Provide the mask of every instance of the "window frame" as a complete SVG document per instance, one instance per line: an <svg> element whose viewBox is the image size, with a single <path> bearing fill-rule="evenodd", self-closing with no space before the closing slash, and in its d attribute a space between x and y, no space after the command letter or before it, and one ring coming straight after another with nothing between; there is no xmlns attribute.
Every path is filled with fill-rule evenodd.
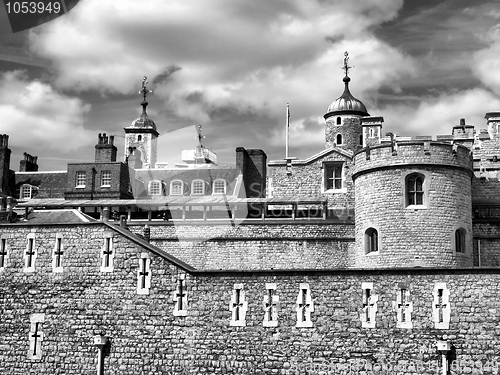
<svg viewBox="0 0 500 375"><path fill-rule="evenodd" d="M185 195L184 194L184 182L181 180L174 180L170 182L170 187L169 191L170 195L179 196ZM174 184L177 184L175 183L180 183L180 192L178 193L174 192Z"/></svg>
<svg viewBox="0 0 500 375"><path fill-rule="evenodd" d="M366 228L363 235L363 248L366 255L370 255L379 254L381 242L379 233L378 229L373 226L369 226L371 227Z"/></svg>
<svg viewBox="0 0 500 375"><path fill-rule="evenodd" d="M162 182L159 180L150 180L148 184L148 195L153 196L162 196ZM153 193L153 186L154 184L158 184L157 191L156 193L156 188L154 188L155 193L154 191Z"/></svg>
<svg viewBox="0 0 500 375"><path fill-rule="evenodd" d="M196 179L191 182L191 195L197 195L202 196L200 195L205 195L206 188L205 187L205 181L200 179ZM202 192L201 193L197 192L195 192L195 183L201 183Z"/></svg>
<svg viewBox="0 0 500 375"><path fill-rule="evenodd" d="M32 199L35 191L35 187L33 185L29 184L23 184L20 186L19 195L19 199ZM25 188L28 188L29 190L29 196L23 196L24 192L23 192Z"/></svg>
<svg viewBox="0 0 500 375"><path fill-rule="evenodd" d="M413 170L406 173L403 177L403 185L404 207L407 209L414 209L416 210L421 209L425 209L429 208L429 190L430 172L426 171L417 171ZM414 176L422 178L421 191L415 190L410 191L409 180ZM422 202L418 204L410 203L410 194L415 194L420 192L422 195Z"/></svg>
<svg viewBox="0 0 500 375"><path fill-rule="evenodd" d="M109 170L103 170L105 171L101 171L100 179L101 185L101 187L111 187L111 171ZM109 180L109 183L107 184L103 183L106 181L104 180ZM105 178L105 174L109 175Z"/></svg>
<svg viewBox="0 0 500 375"><path fill-rule="evenodd" d="M76 171L75 178L75 188L85 188L86 186L86 181L87 175L86 171ZM81 183L82 181L83 183L83 184Z"/></svg>
<svg viewBox="0 0 500 375"><path fill-rule="evenodd" d="M226 194L227 188L227 184L226 180L222 179L215 179L213 183L212 194L215 195L222 195ZM217 187L216 184L222 182L223 184L223 192L217 191Z"/></svg>
<svg viewBox="0 0 500 375"><path fill-rule="evenodd" d="M341 161L334 161L330 162L323 162L323 170L322 179L323 177L322 186L322 193L345 193L347 189L345 183L346 183L345 172L345 162ZM340 177L335 177L335 169L337 169L340 168ZM335 187L335 181L340 179L340 187L338 188ZM332 178L329 178L329 172L328 172L331 168L335 168L332 174ZM332 188L328 188L328 180L333 180L332 184Z"/></svg>

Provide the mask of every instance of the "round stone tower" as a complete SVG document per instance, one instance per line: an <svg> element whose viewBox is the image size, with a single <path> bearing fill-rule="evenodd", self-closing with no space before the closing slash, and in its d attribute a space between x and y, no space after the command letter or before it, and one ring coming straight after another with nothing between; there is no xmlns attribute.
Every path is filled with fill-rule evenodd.
<svg viewBox="0 0 500 375"><path fill-rule="evenodd" d="M351 68L348 65L348 53L345 52L344 64L345 76L343 79L345 86L343 94L328 107L327 112L324 116L326 123L325 137L326 141L326 148L333 147L338 147L347 150L355 151L363 146L362 133L361 118L369 115L363 103L352 95L349 90L349 85L350 79L348 76L348 70Z"/></svg>
<svg viewBox="0 0 500 375"><path fill-rule="evenodd" d="M360 268L429 267L465 267L473 265L472 250L472 209L471 196L472 162L469 149L463 146L427 141L402 141L387 143L358 151L354 157L353 179L355 187L355 266Z"/></svg>

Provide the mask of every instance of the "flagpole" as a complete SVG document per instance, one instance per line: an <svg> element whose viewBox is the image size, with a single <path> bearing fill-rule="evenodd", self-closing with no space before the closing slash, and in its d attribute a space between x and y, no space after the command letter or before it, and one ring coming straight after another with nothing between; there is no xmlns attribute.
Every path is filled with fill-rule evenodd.
<svg viewBox="0 0 500 375"><path fill-rule="evenodd" d="M285 158L288 159L289 157L289 128L290 116L289 107L289 103L287 103L287 107L286 122L286 153Z"/></svg>

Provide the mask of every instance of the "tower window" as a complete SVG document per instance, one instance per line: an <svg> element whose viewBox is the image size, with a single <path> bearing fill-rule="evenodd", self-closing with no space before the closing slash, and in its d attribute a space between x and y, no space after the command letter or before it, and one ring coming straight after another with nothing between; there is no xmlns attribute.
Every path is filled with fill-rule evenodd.
<svg viewBox="0 0 500 375"><path fill-rule="evenodd" d="M362 146L363 144L363 135L360 135L359 138L359 145Z"/></svg>
<svg viewBox="0 0 500 375"><path fill-rule="evenodd" d="M378 251L378 233L376 229L372 228L368 228L365 232L365 253L367 254Z"/></svg>
<svg viewBox="0 0 500 375"><path fill-rule="evenodd" d="M342 124L341 117L337 117L336 119L336 123L337 125L341 125Z"/></svg>
<svg viewBox="0 0 500 375"><path fill-rule="evenodd" d="M150 181L149 186L149 194L152 195L161 195L161 182L159 181Z"/></svg>
<svg viewBox="0 0 500 375"><path fill-rule="evenodd" d="M341 134L337 134L336 139L336 144L338 145L342 145L342 136Z"/></svg>
<svg viewBox="0 0 500 375"><path fill-rule="evenodd" d="M369 131L369 137L372 138L374 137L374 132L373 128L370 128Z"/></svg>
<svg viewBox="0 0 500 375"><path fill-rule="evenodd" d="M77 171L76 174L76 181L75 186L78 188L84 188L86 185L86 172L84 171Z"/></svg>
<svg viewBox="0 0 500 375"><path fill-rule="evenodd" d="M142 135L138 135L137 137L137 141L139 142L142 141Z"/></svg>
<svg viewBox="0 0 500 375"><path fill-rule="evenodd" d="M213 186L213 194L226 194L226 181L222 179L217 179L219 180L215 180Z"/></svg>
<svg viewBox="0 0 500 375"><path fill-rule="evenodd" d="M109 171L101 171L101 186L104 187L110 187L111 185L111 172Z"/></svg>
<svg viewBox="0 0 500 375"><path fill-rule="evenodd" d="M406 189L407 205L424 205L424 183L425 179L423 175L416 173L409 175L406 179Z"/></svg>
<svg viewBox="0 0 500 375"><path fill-rule="evenodd" d="M455 231L455 251L461 253L465 253L466 251L466 231L462 228L460 228Z"/></svg>
<svg viewBox="0 0 500 375"><path fill-rule="evenodd" d="M325 172L324 180L325 182L325 190L338 190L342 189L343 185L343 165L339 163L333 164L326 164L324 168Z"/></svg>
<svg viewBox="0 0 500 375"><path fill-rule="evenodd" d="M204 186L205 184L203 180L195 180L192 182L191 189L191 195L203 195L205 192Z"/></svg>
<svg viewBox="0 0 500 375"><path fill-rule="evenodd" d="M170 183L170 195L183 195L183 182L179 180L175 180Z"/></svg>

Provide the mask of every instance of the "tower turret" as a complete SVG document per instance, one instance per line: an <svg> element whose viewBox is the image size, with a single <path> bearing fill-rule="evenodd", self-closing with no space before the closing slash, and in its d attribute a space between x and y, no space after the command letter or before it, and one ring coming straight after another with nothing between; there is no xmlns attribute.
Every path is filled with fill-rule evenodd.
<svg viewBox="0 0 500 375"><path fill-rule="evenodd" d="M147 98L147 94L153 92L147 88L148 82L147 77L144 77L142 84L142 89L139 93L143 95L143 100L141 104L143 108L142 114L135 120L134 120L129 127L124 128L125 134L125 157L127 160L130 155L130 150L139 151L143 169L144 168L154 168L157 160L157 139L159 135L156 128L156 125L153 120L149 118L146 109L148 105Z"/></svg>
<svg viewBox="0 0 500 375"><path fill-rule="evenodd" d="M343 80L345 86L343 94L337 99L331 103L327 110L327 112L324 116L326 123L325 137L326 141L326 148L335 146L348 150L355 150L361 147L363 142L362 135L361 118L369 115L364 104L350 93L349 86L350 79L348 73L352 67L348 65L349 56L347 51L344 56L344 66L341 68L346 71Z"/></svg>

